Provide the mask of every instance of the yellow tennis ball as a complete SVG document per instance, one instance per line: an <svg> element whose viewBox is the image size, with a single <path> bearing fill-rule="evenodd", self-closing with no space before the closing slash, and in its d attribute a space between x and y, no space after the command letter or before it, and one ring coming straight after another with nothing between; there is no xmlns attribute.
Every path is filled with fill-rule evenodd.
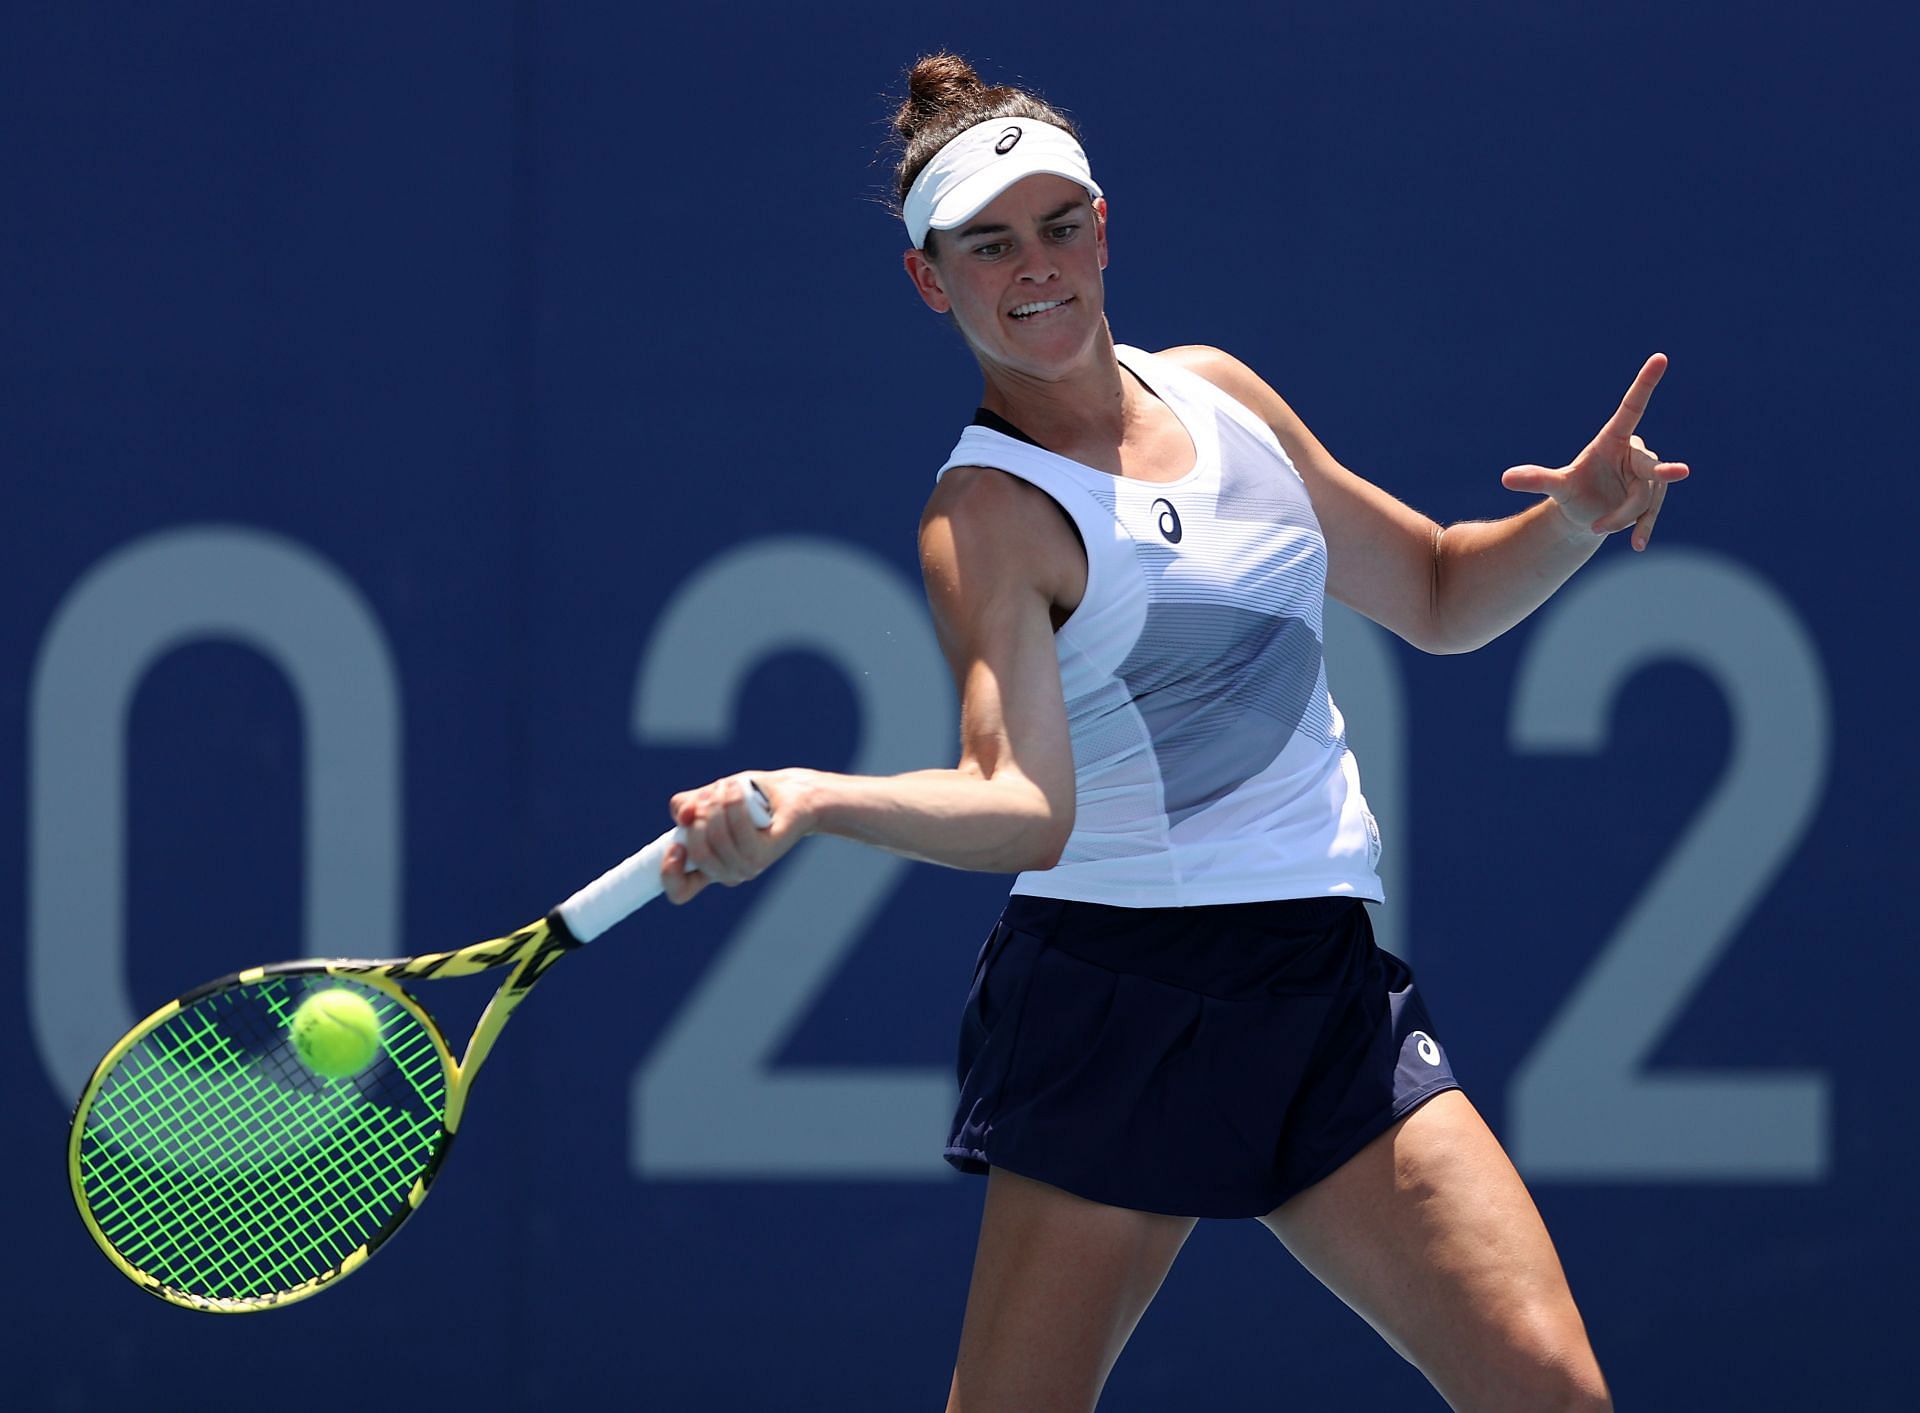
<svg viewBox="0 0 1920 1413"><path fill-rule="evenodd" d="M379 1051L381 1025L373 1006L359 993L341 987L313 992L296 1008L289 1025L294 1047L308 1068L324 1078L341 1079L354 1075L370 1064Z"/></svg>

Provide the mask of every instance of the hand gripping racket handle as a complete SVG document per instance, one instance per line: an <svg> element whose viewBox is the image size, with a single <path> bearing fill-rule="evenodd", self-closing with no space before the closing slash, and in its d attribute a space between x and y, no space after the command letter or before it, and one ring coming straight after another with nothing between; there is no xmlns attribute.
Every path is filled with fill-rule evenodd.
<svg viewBox="0 0 1920 1413"><path fill-rule="evenodd" d="M661 871L664 855L671 844L684 841L684 830L676 826L568 898L555 909L575 939L582 943L590 942L662 892ZM746 804L751 818L758 828L766 828L773 822L769 802L757 784L749 781Z"/></svg>

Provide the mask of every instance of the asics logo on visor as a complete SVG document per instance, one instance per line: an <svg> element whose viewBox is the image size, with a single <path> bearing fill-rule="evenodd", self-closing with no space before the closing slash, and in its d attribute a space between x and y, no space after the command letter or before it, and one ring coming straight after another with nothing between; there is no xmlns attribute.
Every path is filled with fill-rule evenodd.
<svg viewBox="0 0 1920 1413"><path fill-rule="evenodd" d="M1010 126L1001 136L995 145L994 150L997 155L1004 155L1011 151L1018 143L1023 135L1023 129L1018 126Z"/></svg>

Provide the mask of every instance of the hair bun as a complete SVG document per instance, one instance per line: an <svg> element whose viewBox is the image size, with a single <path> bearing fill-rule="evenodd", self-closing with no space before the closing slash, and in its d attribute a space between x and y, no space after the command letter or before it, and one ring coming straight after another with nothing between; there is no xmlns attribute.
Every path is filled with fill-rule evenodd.
<svg viewBox="0 0 1920 1413"><path fill-rule="evenodd" d="M986 86L966 58L952 53L941 53L920 58L908 72L908 93L895 116L894 127L900 138L909 143L926 124L937 119L943 111L981 93Z"/></svg>
<svg viewBox="0 0 1920 1413"><path fill-rule="evenodd" d="M901 149L895 170L896 181L892 208L898 215L917 175L947 142L978 123L1005 118L1021 118L1053 125L1078 140L1079 134L1069 117L1032 93L1013 87L988 85L965 58L947 51L919 59L907 72L907 95L894 113L893 126ZM929 233L924 250L934 252L933 233Z"/></svg>

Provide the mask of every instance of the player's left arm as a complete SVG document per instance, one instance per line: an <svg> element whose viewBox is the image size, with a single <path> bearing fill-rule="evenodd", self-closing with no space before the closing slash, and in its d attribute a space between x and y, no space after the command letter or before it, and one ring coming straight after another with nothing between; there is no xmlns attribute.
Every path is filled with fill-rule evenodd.
<svg viewBox="0 0 1920 1413"><path fill-rule="evenodd" d="M1565 467L1516 466L1503 473L1503 486L1543 496L1530 508L1500 521L1440 524L1338 463L1276 391L1242 362L1216 348L1187 345L1161 354L1213 382L1259 416L1274 433L1303 478L1328 545L1328 593L1426 652L1455 653L1478 648L1521 621L1563 584L1609 534L1631 526L1635 550L1645 549L1669 485L1690 474L1686 464L1660 460L1634 432L1668 360L1660 353L1648 359L1613 416L1579 455Z"/></svg>

